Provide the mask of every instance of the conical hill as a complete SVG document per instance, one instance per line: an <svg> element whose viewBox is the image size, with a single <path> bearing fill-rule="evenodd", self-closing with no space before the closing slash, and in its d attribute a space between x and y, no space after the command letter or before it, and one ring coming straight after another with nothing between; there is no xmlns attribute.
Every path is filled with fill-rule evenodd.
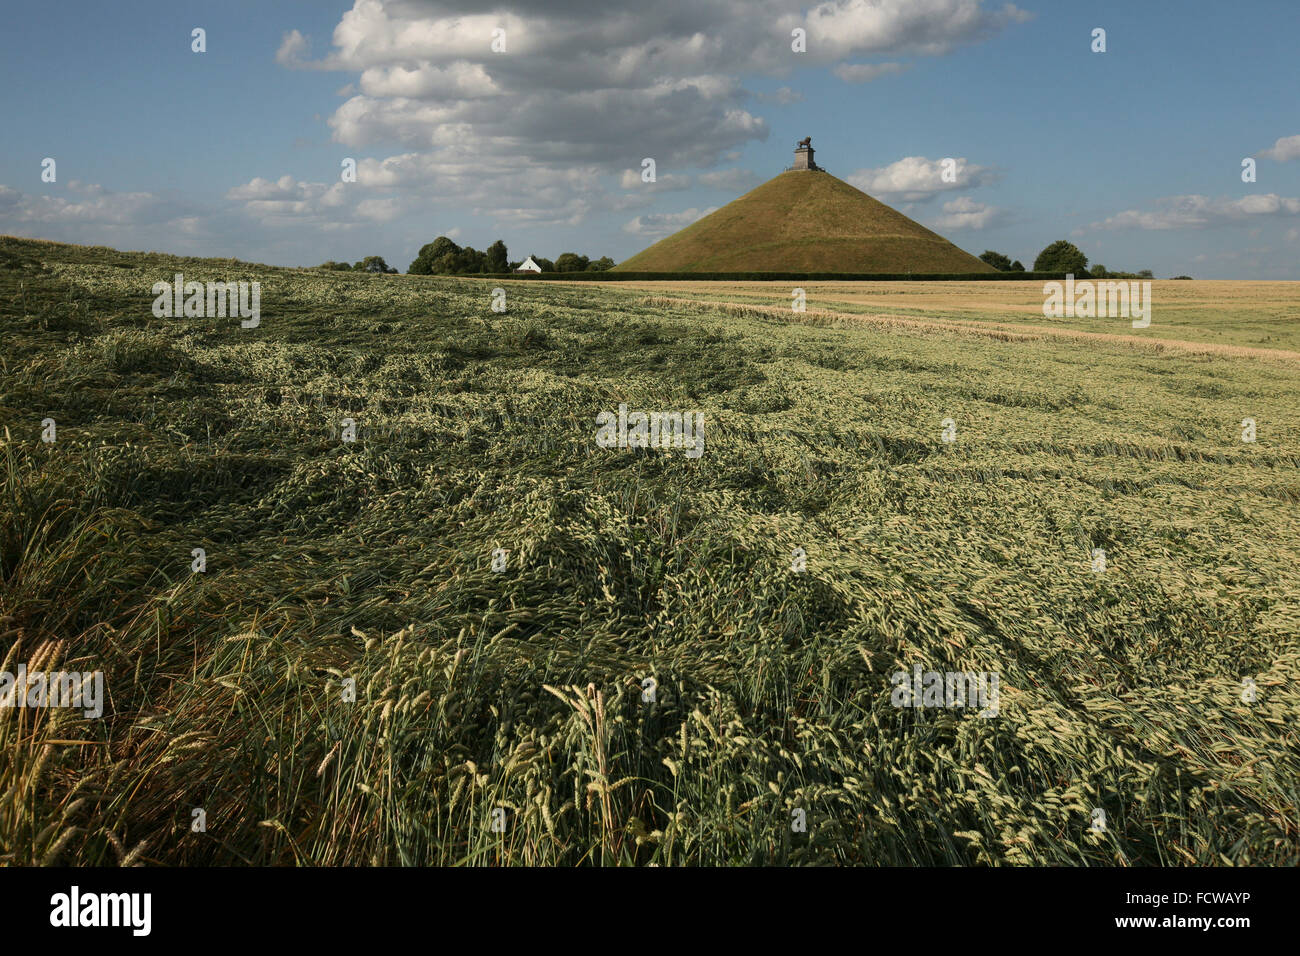
<svg viewBox="0 0 1300 956"><path fill-rule="evenodd" d="M994 271L992 267L923 226L845 182L819 169L786 171L721 208L616 266L615 271L661 272L932 273L980 273Z"/></svg>

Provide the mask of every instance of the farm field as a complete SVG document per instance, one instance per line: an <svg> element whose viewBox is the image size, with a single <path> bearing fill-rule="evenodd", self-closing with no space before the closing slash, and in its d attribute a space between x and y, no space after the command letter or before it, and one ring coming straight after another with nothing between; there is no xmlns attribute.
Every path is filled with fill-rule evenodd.
<svg viewBox="0 0 1300 956"><path fill-rule="evenodd" d="M1044 317L1044 281L860 282L818 281L801 282L625 281L605 285L631 286L666 296L713 301L760 304L790 309L792 288L804 288L807 308L858 314L884 314L906 318L1035 327L1124 335L1133 333L1128 318ZM1139 331L1142 337L1293 351L1300 351L1300 283L1281 281L1196 280L1152 280L1153 317L1150 327ZM1131 283L1138 280L1094 280Z"/></svg>
<svg viewBox="0 0 1300 956"><path fill-rule="evenodd" d="M789 284L576 284L329 273L0 238L0 650L7 664L104 671L107 702L102 720L52 708L0 710L0 862L12 864L1117 865L1300 865L1300 362L1296 283L1156 282L1150 336L1275 353L1200 352L1131 343L1127 320L1059 320L1071 332L1115 326L1116 340L977 334L938 323L1043 325L1041 283L810 283L807 317L789 313ZM189 281L261 282L261 325L220 318L154 318L151 287L181 271ZM596 417L619 409L703 413L704 452L598 446ZM891 674L924 671L997 673L998 713L894 706ZM833 321L816 310L928 321ZM495 286L506 288L507 312L491 311Z"/></svg>

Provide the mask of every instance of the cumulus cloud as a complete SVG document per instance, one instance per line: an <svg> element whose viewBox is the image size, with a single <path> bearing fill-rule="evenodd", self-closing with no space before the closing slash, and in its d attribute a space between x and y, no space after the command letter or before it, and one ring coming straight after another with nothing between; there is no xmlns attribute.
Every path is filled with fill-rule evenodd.
<svg viewBox="0 0 1300 956"><path fill-rule="evenodd" d="M79 180L73 179L68 182L67 187L69 190L86 196L100 196L109 195L109 191L105 189L102 185L85 183Z"/></svg>
<svg viewBox="0 0 1300 956"><path fill-rule="evenodd" d="M620 179L620 187L626 190L641 190L649 192L657 192L678 191L690 188L691 182L690 176L670 173L656 176L655 182L642 182L642 173L639 169L633 170L624 170Z"/></svg>
<svg viewBox="0 0 1300 956"><path fill-rule="evenodd" d="M1034 16L1008 2L996 11L984 10L979 0L834 0L812 7L807 15L787 14L784 20L794 26L807 24L810 53L815 45L824 48L828 55L836 59L859 54L890 52L911 52L928 55L943 55L961 46L988 38L1010 24L1026 22Z"/></svg>
<svg viewBox="0 0 1300 956"><path fill-rule="evenodd" d="M1279 162L1284 162L1300 158L1300 135L1279 138L1272 147L1261 151L1260 155Z"/></svg>
<svg viewBox="0 0 1300 956"><path fill-rule="evenodd" d="M650 6L638 0L606 0L595 17L587 0L554 0L543 5L487 0L359 0L344 14L333 35L334 50L317 65L335 69L359 69L401 62L423 62L431 65L496 58L498 70L552 74L538 62L565 67L552 82L560 85L577 76L584 79L570 88L594 88L594 77L638 85L637 75L689 75L702 67L727 71L775 74L790 70L790 31L802 27L808 40L803 64L831 64L848 57L886 52L937 55L989 38L1010 24L1027 21L1032 15L1009 3L987 10L982 0L827 0L803 12L782 0L662 0ZM293 30L282 43L283 60L300 65L308 40ZM495 29L505 30L505 53L491 52Z"/></svg>
<svg viewBox="0 0 1300 956"><path fill-rule="evenodd" d="M268 227L309 225L344 229L361 222L388 222L412 210L411 198L379 197L342 182L329 183L297 181L289 174L275 180L254 177L250 182L230 188L225 196L243 214ZM358 183L365 165L358 164Z"/></svg>
<svg viewBox="0 0 1300 956"><path fill-rule="evenodd" d="M190 250L208 255L230 254L230 247L214 252L211 243L214 225L221 229L226 223L215 220L211 212L187 200L170 198L147 192L117 193L98 185L71 180L67 184L51 185L48 193L28 193L0 184L0 234L27 235L71 243L112 245L118 248L148 249L157 247L159 235L165 235L172 250Z"/></svg>
<svg viewBox="0 0 1300 956"><path fill-rule="evenodd" d="M895 62L877 64L841 64L835 67L833 71L835 75L843 81L849 83L862 83L871 81L880 77L899 73L907 69L906 65Z"/></svg>
<svg viewBox="0 0 1300 956"><path fill-rule="evenodd" d="M292 222L319 216L330 210L340 210L348 205L348 187L341 182L332 184L296 181L291 175L285 175L274 181L256 177L248 183L231 188L226 194L226 199L241 203L244 210L260 220Z"/></svg>
<svg viewBox="0 0 1300 956"><path fill-rule="evenodd" d="M733 192L740 192L747 191L762 182L762 177L753 170L736 168L716 171L700 174L697 178L700 184L709 188L721 189Z"/></svg>
<svg viewBox="0 0 1300 956"><path fill-rule="evenodd" d="M226 198L233 200L285 200L299 198L303 196L309 184L296 182L291 175L285 175L275 182L257 176L247 184L234 187L227 191Z"/></svg>
<svg viewBox="0 0 1300 956"><path fill-rule="evenodd" d="M977 202L968 197L962 196L942 204L943 215L935 221L935 225L941 230L974 229L985 229L1002 221L1002 210L997 207Z"/></svg>
<svg viewBox="0 0 1300 956"><path fill-rule="evenodd" d="M443 67L409 68L399 65L369 68L362 72L360 78L360 93L370 97L389 97L419 99L431 98L473 100L502 96L506 91L493 80L482 64L454 63Z"/></svg>
<svg viewBox="0 0 1300 956"><path fill-rule="evenodd" d="M649 238L662 238L714 212L719 207L710 207L702 210L694 207L675 213L652 214L635 217L623 226L624 232Z"/></svg>
<svg viewBox="0 0 1300 956"><path fill-rule="evenodd" d="M86 184L72 179L67 185L67 191L76 195L71 198L63 195L29 194L7 186L0 186L0 223L33 223L123 226L167 223L180 217L190 208L185 204L165 199L148 192L115 193L97 184Z"/></svg>
<svg viewBox="0 0 1300 956"><path fill-rule="evenodd" d="M955 158L953 182L945 182L943 160L914 156L901 159L885 167L861 170L848 176L847 181L858 188L887 202L905 201L910 202L927 201L942 192L979 187L996 181L998 177L996 171L988 167L971 164L964 158Z"/></svg>
<svg viewBox="0 0 1300 956"><path fill-rule="evenodd" d="M570 169L557 174L543 169L514 170L510 186L474 200L475 188L485 170L471 162L441 165L435 158L419 154L406 154L382 160L362 160L357 165L357 184L301 182L288 175L273 181L259 177L227 191L226 198L238 203L242 213L267 227L306 225L344 229L366 222L388 222L431 206L431 199L411 188L400 195L376 196L361 185L382 189L421 186L433 181L439 192L453 198L471 200L473 213L519 224L542 225L578 225L604 193L596 187L597 174L594 169Z"/></svg>
<svg viewBox="0 0 1300 956"><path fill-rule="evenodd" d="M356 0L335 27L329 52L310 60L311 39L295 30L284 35L276 59L286 67L347 71L356 76L347 98L328 120L335 140L358 151L399 142L403 154L378 161L392 188L453 196L531 222L543 215L541 197L519 187L520 170L542 170L583 194L551 189L552 214L565 222L584 204L611 198L593 190L586 172L616 177L646 155L677 169L715 166L749 142L767 140L769 124L749 108L754 101L792 104L803 97L788 87L757 97L743 87L740 76L787 76L797 67L833 67L850 57L882 54L936 56L984 39L1030 16L1009 3L990 9L983 0L826 0L802 12L781 0L608 0L595 17L588 2L557 0L542 5L482 0ZM897 63L843 66L839 75L854 83L903 68ZM807 32L807 53L791 52L791 30ZM504 52L493 52L494 31L503 30ZM579 183L562 174L573 167L585 172ZM367 189L380 184L359 175L358 183Z"/></svg>
<svg viewBox="0 0 1300 956"><path fill-rule="evenodd" d="M393 198L384 199L369 199L359 202L356 207L356 212L359 217L374 221L382 222L394 220L404 212L404 204L401 199Z"/></svg>
<svg viewBox="0 0 1300 956"><path fill-rule="evenodd" d="M787 105L804 101L805 97L803 93L793 90L787 86L783 86L770 93L756 93L759 102Z"/></svg>
<svg viewBox="0 0 1300 956"><path fill-rule="evenodd" d="M1227 224L1236 225L1256 222L1262 217L1300 215L1300 199L1284 197L1274 194L1252 195L1236 199L1211 197L1192 194L1167 197L1156 201L1156 209L1147 211L1132 209L1123 211L1102 221L1091 224L1090 228L1111 230L1126 229L1159 230L1195 229Z"/></svg>
<svg viewBox="0 0 1300 956"><path fill-rule="evenodd" d="M299 68L305 65L306 59L310 54L310 41L296 29L284 34L275 58L277 63L294 68Z"/></svg>

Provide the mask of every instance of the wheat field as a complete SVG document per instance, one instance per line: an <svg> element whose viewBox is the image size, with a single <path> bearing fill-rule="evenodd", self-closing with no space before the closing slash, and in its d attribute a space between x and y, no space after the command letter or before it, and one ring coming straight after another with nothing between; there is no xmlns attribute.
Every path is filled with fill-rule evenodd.
<svg viewBox="0 0 1300 956"><path fill-rule="evenodd" d="M774 306L789 312L794 288L804 288L807 310L884 315L927 321L942 321L1056 329L1086 332L1092 335L1126 335L1132 332L1129 321L1122 318L1044 318L1043 281L846 282L626 281L604 285L637 289L674 298ZM1152 280L1154 319L1141 337L1300 352L1300 283L1284 281L1195 280Z"/></svg>
<svg viewBox="0 0 1300 956"><path fill-rule="evenodd" d="M1150 337L1275 353L1125 343L1131 329L1059 322L1082 338L1000 328L1046 325L1029 284L812 284L802 317L784 286L525 283L331 273L0 239L0 501L0 668L102 670L109 700L100 720L56 708L0 709L0 862L11 864L353 865L1295 865L1300 862L1300 377L1294 283L1157 283ZM187 279L261 282L263 320L255 330L223 318L155 319L149 287L183 270ZM890 675L917 669L998 674L998 713L894 706ZM619 408L702 413L705 450L598 446L596 417ZM507 312L491 311L496 286L506 288Z"/></svg>

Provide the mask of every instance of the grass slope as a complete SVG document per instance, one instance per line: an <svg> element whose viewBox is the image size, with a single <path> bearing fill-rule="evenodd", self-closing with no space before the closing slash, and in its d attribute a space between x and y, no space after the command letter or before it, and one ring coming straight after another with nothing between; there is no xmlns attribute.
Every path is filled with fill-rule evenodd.
<svg viewBox="0 0 1300 956"><path fill-rule="evenodd" d="M613 271L679 272L747 272L943 273L990 272L994 269L921 225L826 172L792 171L782 174L620 264Z"/></svg>
<svg viewBox="0 0 1300 956"><path fill-rule="evenodd" d="M0 862L220 864L1300 864L1300 609L1299 375L1286 363L877 327L820 327L779 317L649 305L639 291L510 282L506 315L490 312L492 282L343 275L0 240L0 435L0 669L103 669L110 701L102 721L58 710L0 710ZM701 410L707 417L705 454L597 448L594 416L625 401L635 410ZM190 280L261 280L263 323L152 317L150 285L180 269ZM1000 716L892 707L890 673L913 668L999 672ZM1260 423L1257 443L1239 441L1244 416ZM357 420L358 441L339 440L341 418ZM791 809L807 810L807 833L791 832ZM207 572L191 573L192 548L207 550ZM44 418L58 421L57 442L38 440ZM1107 550L1106 573L1090 570L1092 548ZM957 442L940 441L944 417L956 420ZM793 549L807 550L807 571L792 572ZM1242 678L1257 681L1258 699L1242 701ZM648 676L659 682L653 705L640 697ZM493 549L509 551L506 570L492 571ZM197 807L207 810L207 832L190 829ZM1105 832L1090 830L1095 807L1106 810Z"/></svg>

